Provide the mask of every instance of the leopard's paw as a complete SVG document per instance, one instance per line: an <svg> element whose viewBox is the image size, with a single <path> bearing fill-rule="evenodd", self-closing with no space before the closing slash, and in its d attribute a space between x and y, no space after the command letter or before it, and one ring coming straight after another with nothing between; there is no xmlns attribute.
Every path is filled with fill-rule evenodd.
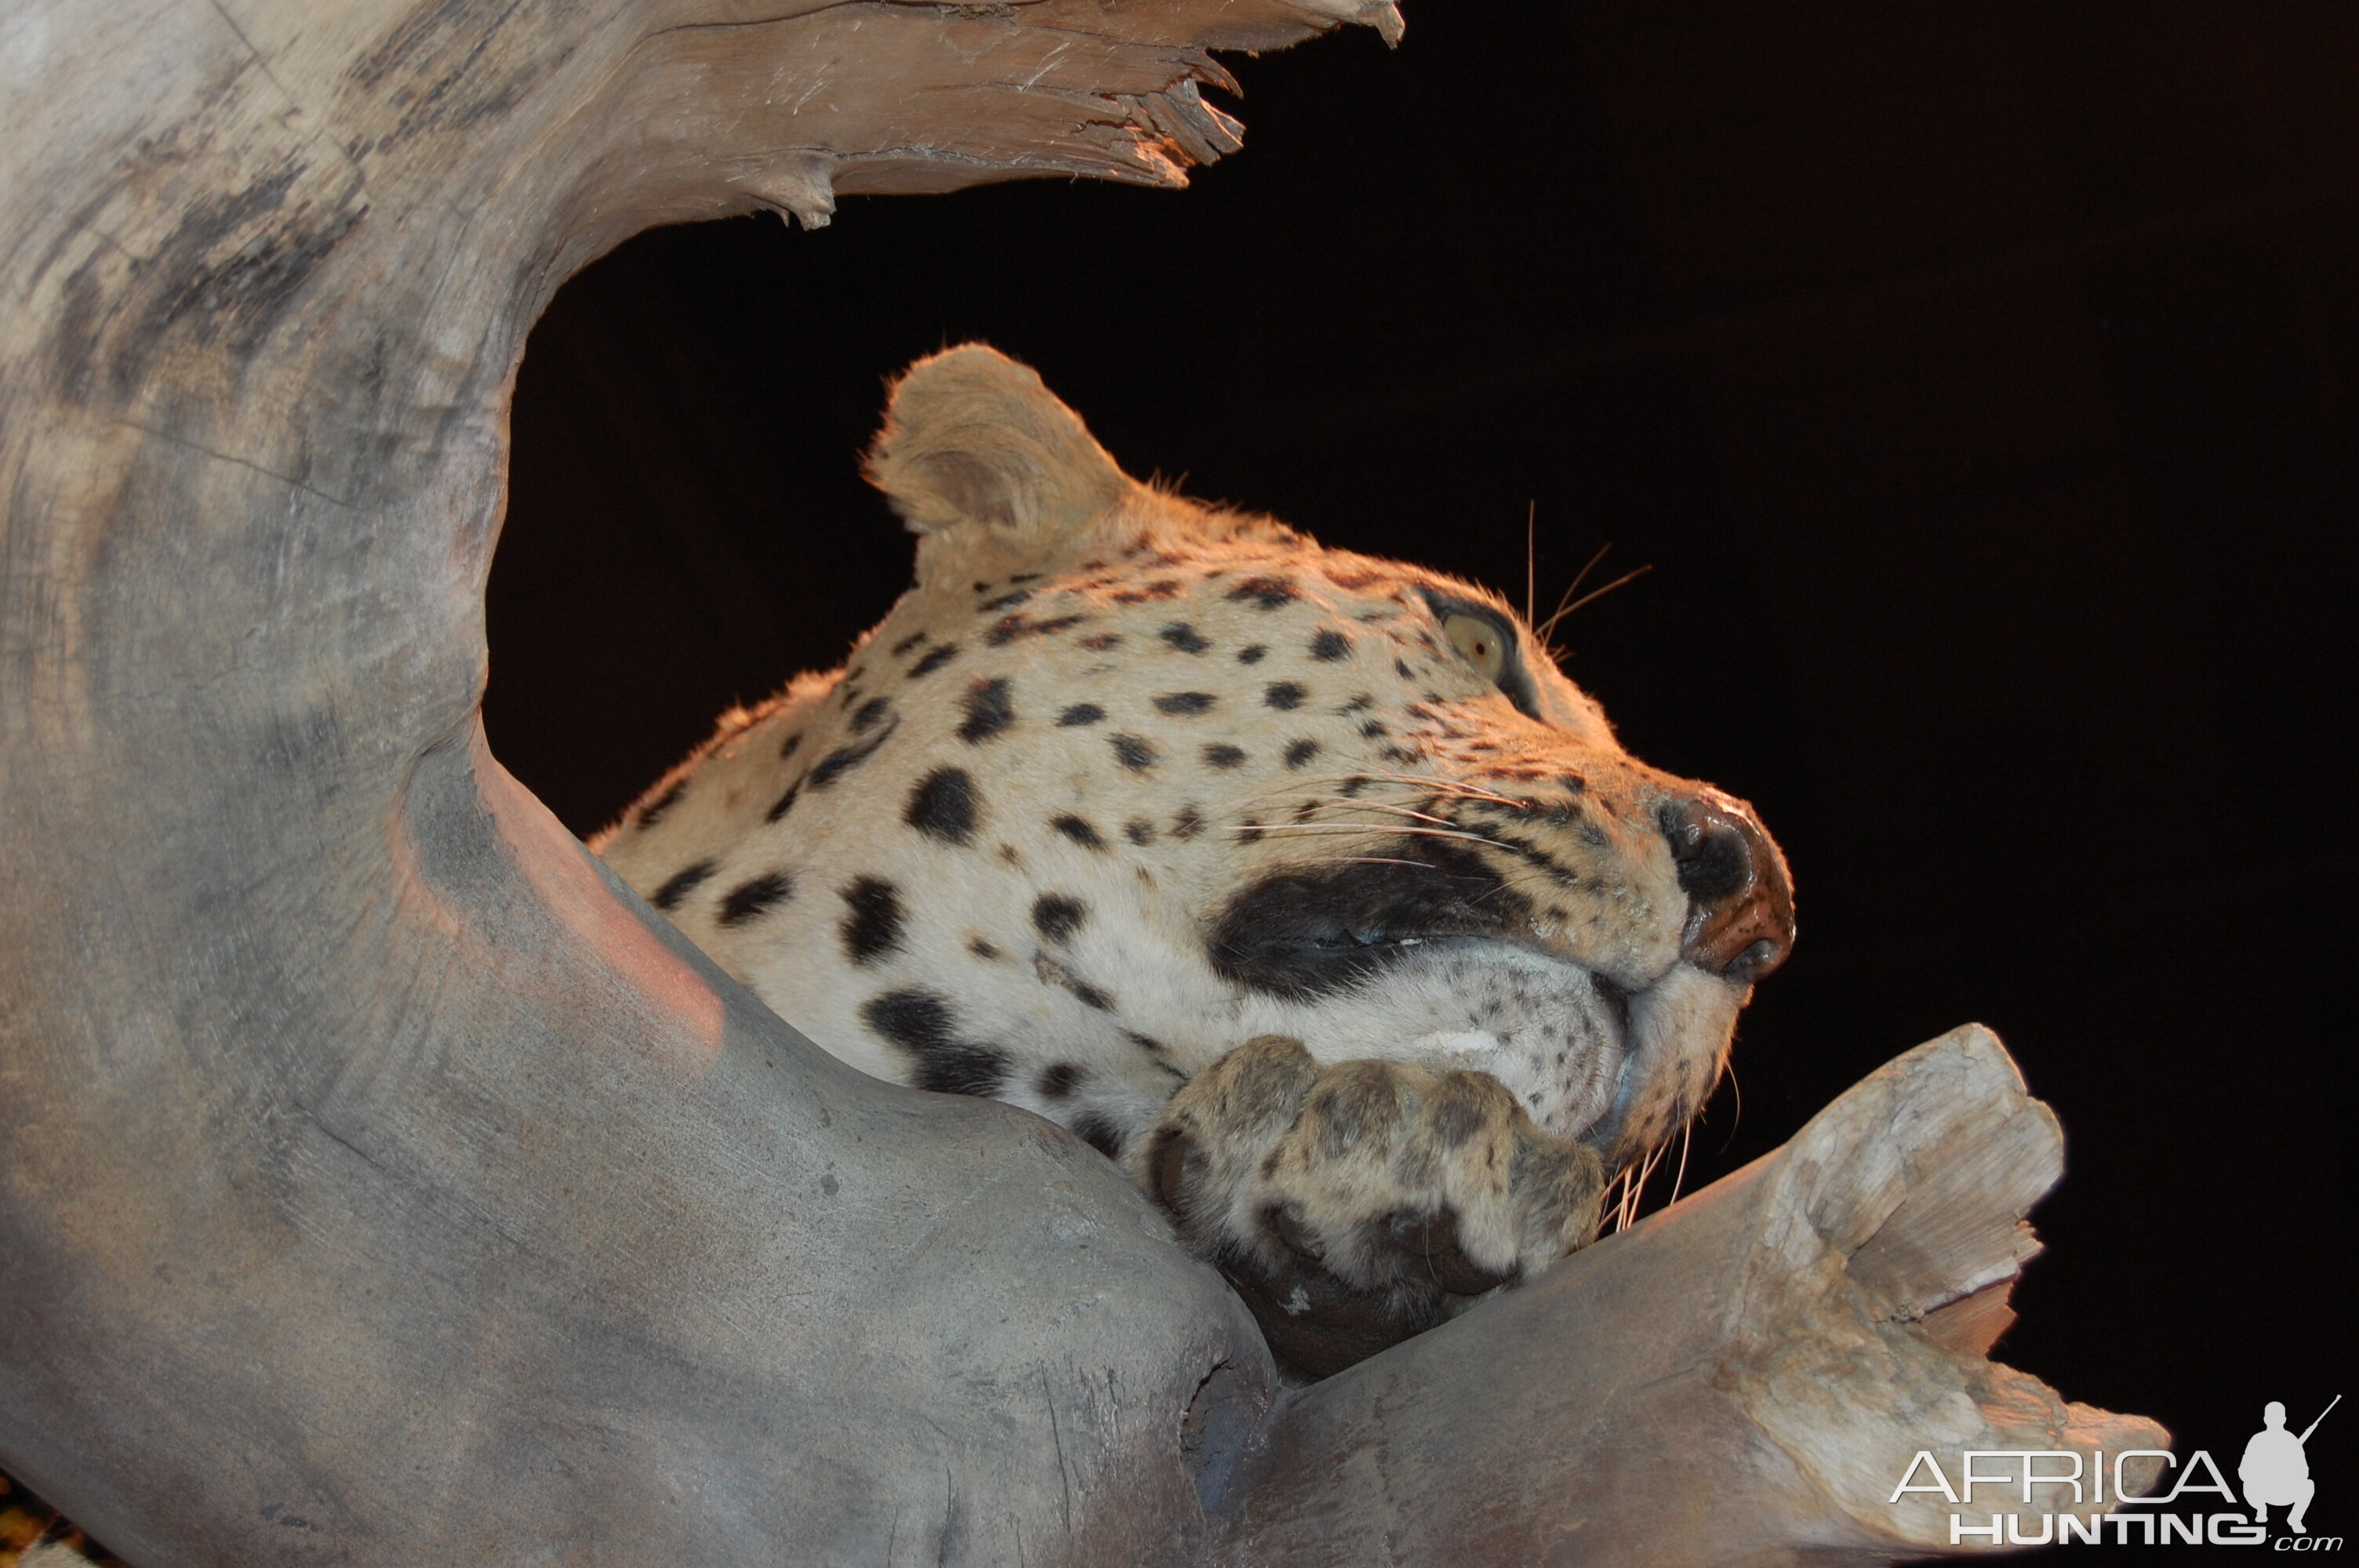
<svg viewBox="0 0 2359 1568"><path fill-rule="evenodd" d="M1242 1044L1176 1092L1135 1155L1136 1176L1150 1195L1177 1219L1184 1240L1222 1270L1253 1309L1278 1360L1298 1373L1323 1377L1453 1315L1490 1290L1532 1277L1595 1234L1603 1181L1598 1157L1586 1146L1541 1132L1496 1078L1471 1070L1435 1072L1402 1061L1354 1060L1322 1066L1299 1041L1272 1034Z"/></svg>

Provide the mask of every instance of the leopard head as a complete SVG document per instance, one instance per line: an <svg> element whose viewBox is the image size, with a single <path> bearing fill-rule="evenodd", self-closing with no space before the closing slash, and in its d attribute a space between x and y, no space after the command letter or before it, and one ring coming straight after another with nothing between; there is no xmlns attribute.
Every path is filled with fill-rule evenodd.
<svg viewBox="0 0 2359 1568"><path fill-rule="evenodd" d="M868 470L919 539L915 584L837 673L806 678L767 708L741 714L602 844L602 852L658 903L680 867L703 871L669 906L692 935L815 1040L880 1075L1026 1103L1116 1149L1184 1077L1251 1036L1290 1034L1323 1059L1411 1056L1493 1073L1548 1130L1591 1141L1611 1166L1634 1162L1687 1122L1712 1090L1753 984L1785 959L1794 935L1788 877L1778 850L1744 802L1637 762L1517 614L1482 586L1407 564L1328 548L1268 518L1201 504L1128 477L1028 368L973 345L922 361L899 382Z"/></svg>

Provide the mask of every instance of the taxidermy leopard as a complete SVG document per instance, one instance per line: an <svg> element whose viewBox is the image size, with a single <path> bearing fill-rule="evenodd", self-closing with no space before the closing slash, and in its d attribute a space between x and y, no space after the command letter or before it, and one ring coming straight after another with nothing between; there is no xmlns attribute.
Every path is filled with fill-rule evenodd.
<svg viewBox="0 0 2359 1568"><path fill-rule="evenodd" d="M1281 1363L1300 1376L1331 1372L1543 1270L1595 1234L1606 1185L1680 1131L1712 1089L1752 984L1783 960L1793 938L1790 888L1779 852L1742 802L1636 762L1520 619L1487 589L1411 566L1325 548L1271 519L1206 506L1129 479L1031 370L972 345L920 362L899 381L867 471L918 537L916 583L837 672L801 677L766 705L723 715L716 733L592 845L629 884L814 1043L872 1075L923 1089L994 1097L1057 1121L1116 1161L1250 1303Z"/></svg>

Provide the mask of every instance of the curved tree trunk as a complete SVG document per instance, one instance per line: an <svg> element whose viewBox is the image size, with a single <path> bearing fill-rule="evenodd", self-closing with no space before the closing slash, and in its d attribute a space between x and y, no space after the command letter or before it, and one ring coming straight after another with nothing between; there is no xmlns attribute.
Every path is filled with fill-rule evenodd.
<svg viewBox="0 0 2359 1568"><path fill-rule="evenodd" d="M0 1459L136 1563L891 1560L904 1552L989 1563L1350 1560L1369 1510L1488 1496L1456 1444L1521 1377L1453 1359L1486 1333L1554 1358L1611 1334L1558 1340L1589 1273L1646 1253L1644 1237L1287 1405L1249 1317L1093 1153L1021 1111L890 1088L810 1048L623 891L483 749L483 585L500 511L506 397L527 330L565 276L641 227L766 207L822 222L836 191L929 191L1019 174L1087 174L1156 184L1235 146L1235 126L1195 97L1212 48L1273 48L1347 18L1398 30L1390 8L1353 0L1047 0L1008 7L634 0L28 0L0 19ZM1343 1454L1399 1417L1378 1386L1437 1393L1389 1439L1422 1478L1373 1498ZM1579 1444L1538 1433L1518 1507L1543 1530ZM1854 1541L1851 1490L1829 1482L1775 1542ZM1699 1209L1729 1258L1745 1198Z"/></svg>

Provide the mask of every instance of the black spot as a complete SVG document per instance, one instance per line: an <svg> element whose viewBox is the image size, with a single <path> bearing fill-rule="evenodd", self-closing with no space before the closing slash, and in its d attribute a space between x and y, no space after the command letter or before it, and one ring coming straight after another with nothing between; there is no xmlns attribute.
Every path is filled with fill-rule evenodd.
<svg viewBox="0 0 2359 1568"><path fill-rule="evenodd" d="M1296 600L1300 597L1299 589L1286 579L1271 577L1257 577L1243 580L1230 589L1225 598L1232 601L1250 601L1262 611L1272 611Z"/></svg>
<svg viewBox="0 0 2359 1568"><path fill-rule="evenodd" d="M641 812L636 825L643 829L652 827L684 796L688 786L688 780L684 778L676 782Z"/></svg>
<svg viewBox="0 0 2359 1568"><path fill-rule="evenodd" d="M674 909L690 892L708 880L715 872L716 865L712 860L705 860L693 863L676 873L658 887L649 901L658 909L668 911Z"/></svg>
<svg viewBox="0 0 2359 1568"><path fill-rule="evenodd" d="M1229 743L1212 743L1204 747L1201 754L1204 762L1212 768L1224 771L1237 766L1245 761L1246 753L1241 749Z"/></svg>
<svg viewBox="0 0 2359 1568"><path fill-rule="evenodd" d="M1346 716L1364 710L1374 706L1374 698L1370 694L1361 693L1335 710L1338 716Z"/></svg>
<svg viewBox="0 0 2359 1568"><path fill-rule="evenodd" d="M1134 845L1144 846L1149 844L1156 836L1156 829L1151 822L1144 818L1134 818L1125 824L1124 830L1125 836Z"/></svg>
<svg viewBox="0 0 2359 1568"><path fill-rule="evenodd" d="M1184 807L1174 816L1172 830L1173 836L1184 841L1191 839L1200 834L1205 825L1205 820L1199 809L1191 805Z"/></svg>
<svg viewBox="0 0 2359 1568"><path fill-rule="evenodd" d="M1120 1130L1100 1114L1092 1111L1076 1118L1071 1128L1075 1134L1110 1159L1120 1159L1125 1140Z"/></svg>
<svg viewBox="0 0 2359 1568"><path fill-rule="evenodd" d="M952 643L935 647L911 666L908 673L908 678L915 678L931 674L954 658L960 652L959 644Z"/></svg>
<svg viewBox="0 0 2359 1568"><path fill-rule="evenodd" d="M1034 903L1031 914L1034 926L1046 940L1060 944L1069 940L1087 920L1088 909L1082 902L1069 895L1058 893L1044 893Z"/></svg>
<svg viewBox="0 0 2359 1568"><path fill-rule="evenodd" d="M1127 1042L1154 1055L1160 1056L1166 1053L1167 1047L1157 1039L1134 1031L1125 1030L1122 1034Z"/></svg>
<svg viewBox="0 0 2359 1568"><path fill-rule="evenodd" d="M1210 647L1210 643L1187 622L1173 622L1163 627L1158 634L1165 643L1176 650L1193 654L1201 654Z"/></svg>
<svg viewBox="0 0 2359 1568"><path fill-rule="evenodd" d="M1052 1100L1063 1099L1071 1095L1085 1076L1084 1069L1077 1065L1060 1063L1042 1069L1035 1082L1036 1092L1042 1098Z"/></svg>
<svg viewBox="0 0 2359 1568"><path fill-rule="evenodd" d="M1307 697L1306 688L1295 682L1277 682L1270 685L1265 688L1264 700L1266 705L1277 710L1291 710L1299 707Z"/></svg>
<svg viewBox="0 0 2359 1568"><path fill-rule="evenodd" d="M1567 772L1560 776L1560 781L1568 791L1576 795L1585 794L1588 787L1587 782L1584 776L1575 772Z"/></svg>
<svg viewBox="0 0 2359 1568"><path fill-rule="evenodd" d="M1082 623L1090 618L1084 613L1075 613L1039 622L1031 622L1018 611L997 621L984 635L987 645L997 647L1024 637L1050 635Z"/></svg>
<svg viewBox="0 0 2359 1568"><path fill-rule="evenodd" d="M1190 691L1163 694L1153 697L1153 706L1159 711L1168 715L1181 716L1199 715L1210 710L1217 700L1212 693Z"/></svg>
<svg viewBox="0 0 2359 1568"><path fill-rule="evenodd" d="M1019 589L984 602L977 607L980 611L1012 608L1026 603L1033 596L1029 589Z"/></svg>
<svg viewBox="0 0 2359 1568"><path fill-rule="evenodd" d="M1077 816L1064 815L1053 818L1051 825L1060 832L1075 842L1092 849L1105 849L1105 841L1093 824Z"/></svg>
<svg viewBox="0 0 2359 1568"><path fill-rule="evenodd" d="M1354 775L1344 782L1338 792L1345 798L1354 798L1371 785L1374 781L1364 775Z"/></svg>
<svg viewBox="0 0 2359 1568"><path fill-rule="evenodd" d="M1299 769L1314 758L1321 750L1321 744L1317 740L1302 739L1290 743L1284 753L1285 765L1290 769Z"/></svg>
<svg viewBox="0 0 2359 1568"><path fill-rule="evenodd" d="M805 782L814 789L822 790L831 787L842 774L868 760L893 734L897 728L897 720L893 720L868 739L833 751L813 766Z"/></svg>
<svg viewBox="0 0 2359 1568"><path fill-rule="evenodd" d="M1480 1096L1459 1084L1445 1079L1439 1098L1440 1102L1431 1112L1431 1129L1442 1151L1451 1152L1461 1148L1481 1130L1485 1120L1484 1106Z"/></svg>
<svg viewBox="0 0 2359 1568"><path fill-rule="evenodd" d="M889 650L890 656L900 657L928 640L929 633L921 630L897 642Z"/></svg>
<svg viewBox="0 0 2359 1568"><path fill-rule="evenodd" d="M1310 645L1310 658L1320 662L1336 662L1347 656L1351 647L1350 640L1341 632L1330 629L1321 631L1315 634Z"/></svg>
<svg viewBox="0 0 2359 1568"><path fill-rule="evenodd" d="M803 738L802 733L799 732L788 737L781 746L778 754L781 760L791 758L799 749Z"/></svg>
<svg viewBox="0 0 2359 1568"><path fill-rule="evenodd" d="M1395 1122L1398 1113L1398 1095L1392 1078L1379 1073L1359 1073L1330 1080L1315 1090L1303 1108L1302 1121L1321 1132L1324 1150L1332 1158L1344 1155L1371 1134Z"/></svg>
<svg viewBox="0 0 2359 1568"><path fill-rule="evenodd" d="M1009 1054L996 1046L959 1040L954 1011L941 996L918 987L883 993L862 1005L862 1021L875 1033L913 1058L912 1084L932 1091L986 1097L996 1095L1007 1081Z"/></svg>
<svg viewBox="0 0 2359 1568"><path fill-rule="evenodd" d="M904 812L905 822L939 841L962 846L969 842L977 821L979 795L971 774L961 769L942 766L928 773L911 789Z"/></svg>
<svg viewBox="0 0 2359 1568"><path fill-rule="evenodd" d="M1389 735L1391 731L1388 726L1381 720L1371 719L1363 724L1359 732L1364 738L1374 739Z"/></svg>
<svg viewBox="0 0 2359 1568"><path fill-rule="evenodd" d="M799 780L788 787L766 813L765 821L774 823L782 818L793 806L801 787Z"/></svg>
<svg viewBox="0 0 2359 1568"><path fill-rule="evenodd" d="M1010 574L1009 581L1011 585L1021 584L1039 580L1044 574L1037 571Z"/></svg>
<svg viewBox="0 0 2359 1568"><path fill-rule="evenodd" d="M851 730L856 734L867 732L888 716L891 709L890 701L882 697L875 697L863 704L851 719Z"/></svg>
<svg viewBox="0 0 2359 1568"><path fill-rule="evenodd" d="M1178 579L1167 578L1153 580L1138 586L1114 591L1109 596L1114 603L1132 604L1175 598L1181 592L1182 585Z"/></svg>
<svg viewBox="0 0 2359 1568"><path fill-rule="evenodd" d="M793 891L792 878L783 871L756 877L729 892L723 900L718 916L718 923L723 926L734 926L745 923L790 897Z"/></svg>
<svg viewBox="0 0 2359 1568"><path fill-rule="evenodd" d="M1009 681L1004 677L976 680L961 700L964 719L955 733L968 744L977 744L1005 732L1014 724L1016 718L1009 696Z"/></svg>
<svg viewBox="0 0 2359 1568"><path fill-rule="evenodd" d="M1397 675L1404 679L1415 679L1415 673L1404 660L1397 657L1395 663L1395 668Z"/></svg>
<svg viewBox="0 0 2359 1568"><path fill-rule="evenodd" d="M1157 753L1151 744L1141 738L1126 735L1115 735L1109 738L1111 745L1121 765L1131 772L1144 772L1152 767L1157 760Z"/></svg>
<svg viewBox="0 0 2359 1568"><path fill-rule="evenodd" d="M839 926L846 953L855 964L867 965L901 947L904 932L904 914L898 892L892 882L873 877L860 877L840 892L849 912Z"/></svg>
<svg viewBox="0 0 2359 1568"><path fill-rule="evenodd" d="M1076 727L1093 724L1105 718L1104 709L1093 704L1082 703L1069 707L1060 714L1057 722L1060 727Z"/></svg>
<svg viewBox="0 0 2359 1568"><path fill-rule="evenodd" d="M1033 962L1036 974L1042 983L1058 986L1068 990L1085 1004L1096 1010L1110 1012L1115 1011L1115 1002L1107 993L1082 979L1064 964L1043 952L1036 952Z"/></svg>
<svg viewBox="0 0 2359 1568"><path fill-rule="evenodd" d="M968 950L976 957L986 960L993 960L1000 957L999 950L985 938L976 936L970 938L967 944Z"/></svg>
<svg viewBox="0 0 2359 1568"><path fill-rule="evenodd" d="M1093 652L1104 652L1121 644L1125 640L1120 633L1103 633L1092 635L1079 640L1079 646Z"/></svg>
<svg viewBox="0 0 2359 1568"><path fill-rule="evenodd" d="M1251 644L1241 650L1237 655L1238 662L1247 665L1256 664L1266 656L1267 652L1266 645L1256 643Z"/></svg>

